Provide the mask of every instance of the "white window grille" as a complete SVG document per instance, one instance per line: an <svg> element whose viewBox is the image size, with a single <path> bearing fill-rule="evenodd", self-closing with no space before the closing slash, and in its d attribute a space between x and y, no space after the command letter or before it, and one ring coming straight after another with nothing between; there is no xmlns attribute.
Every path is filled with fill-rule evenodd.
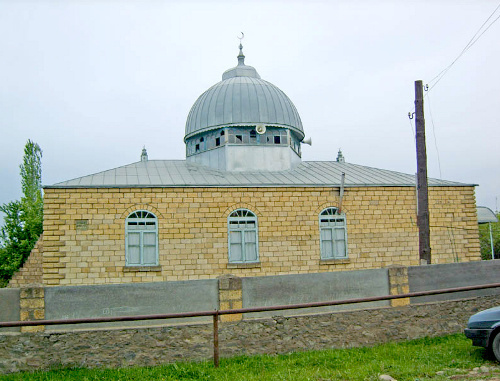
<svg viewBox="0 0 500 381"><path fill-rule="evenodd" d="M347 250L347 234L345 214L338 214L338 208L330 207L325 209L321 212L319 217L320 231L320 243L321 259L340 259L348 257Z"/></svg>
<svg viewBox="0 0 500 381"><path fill-rule="evenodd" d="M258 250L258 227L257 218L255 214L249 210L245 209L239 209L232 212L228 218L228 235L229 257L229 263L255 263L259 261Z"/></svg>
<svg viewBox="0 0 500 381"><path fill-rule="evenodd" d="M127 217L126 222L125 246L126 250L126 266L154 266L158 265L158 228L157 217L150 212L144 210L140 210L132 213Z"/></svg>

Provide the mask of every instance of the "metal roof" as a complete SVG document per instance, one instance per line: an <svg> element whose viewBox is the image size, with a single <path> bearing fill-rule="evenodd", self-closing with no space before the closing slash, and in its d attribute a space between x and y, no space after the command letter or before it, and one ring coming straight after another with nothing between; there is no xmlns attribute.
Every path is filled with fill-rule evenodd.
<svg viewBox="0 0 500 381"><path fill-rule="evenodd" d="M368 167L349 163L313 161L309 162L303 162L291 170L273 172L267 171L238 172L220 171L191 162L176 160L151 160L133 163L128 165L44 187L45 188L107 188L148 187L326 187L340 187L341 173L345 173L345 187L404 186L415 186L415 176L392 171ZM429 186L473 186L475 185L435 179L428 179Z"/></svg>
<svg viewBox="0 0 500 381"><path fill-rule="evenodd" d="M478 223L480 224L492 222L498 222L498 219L494 212L489 208L487 207L477 206L477 213Z"/></svg>
<svg viewBox="0 0 500 381"><path fill-rule="evenodd" d="M241 50L242 46L240 44L240 53L237 66L224 72L221 82L217 83L202 94L193 105L188 116L185 129L185 141L191 137L200 133L225 126L251 125L262 124L290 128L298 133L300 139L304 138L302 122L295 106L285 93L271 83L261 79L256 70L252 67L244 64L244 56Z"/></svg>

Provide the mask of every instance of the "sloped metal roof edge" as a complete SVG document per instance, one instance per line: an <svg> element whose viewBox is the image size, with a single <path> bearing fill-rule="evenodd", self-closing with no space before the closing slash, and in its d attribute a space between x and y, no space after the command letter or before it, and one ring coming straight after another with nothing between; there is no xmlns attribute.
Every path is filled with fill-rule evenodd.
<svg viewBox="0 0 500 381"><path fill-rule="evenodd" d="M64 187L57 184L61 184L92 177L98 175L106 175L106 173L114 172L115 171L121 169L129 168L134 165L141 163L141 161L136 161L138 162L133 162L128 164L113 168L97 172L82 176L66 180L56 183L52 185L42 185L42 189L59 188ZM185 162L185 160L167 160L170 162ZM77 186L80 188L86 188L92 186L83 185L85 186ZM152 161L163 162L166 160L149 160ZM98 186L103 187L109 188L112 186Z"/></svg>
<svg viewBox="0 0 500 381"><path fill-rule="evenodd" d="M249 176L257 173L263 176L263 172L250 173L228 172L223 172L194 163L183 160L151 160L145 163L139 161L115 168L58 183L51 185L44 185L43 189L63 188L168 188L191 187L195 188L212 187L250 187L254 188L263 187L340 187L340 179L326 178L314 170L319 168L323 171L329 167L335 172L343 172L356 174L357 180L345 183L345 188L370 187L415 187L414 177L405 173L348 163L340 163L328 161L305 161L298 167L289 171L277 172L266 172L262 182L254 181ZM126 183L127 177L138 176L137 168L143 165L155 172L155 176L162 176L158 169L168 168L176 173L170 173L171 176L183 176L191 173L195 173L202 178L197 180L189 176L176 183L177 181L154 183L158 180L149 181L145 183L133 182ZM458 187L477 186L477 184L462 183L444 180L429 178L429 187ZM113 177L123 177L119 182L103 182L106 176ZM147 171L141 175L150 176ZM280 175L273 182L273 176ZM299 181L290 181L291 177ZM100 181L96 184L97 177ZM134 173L126 173L130 171Z"/></svg>
<svg viewBox="0 0 500 381"><path fill-rule="evenodd" d="M180 184L156 185L152 184L144 185L130 185L126 184L122 185L57 185L43 186L43 189L73 189L96 188L101 188L105 189L114 188L268 188L272 187L277 188L339 188L341 184L299 184L295 183L285 184L268 183L258 184L246 184L242 183L240 184ZM344 185L344 188L362 188L385 187L389 188L400 187L415 187L415 184L355 184L353 185ZM479 184L452 183L454 184L430 184L429 187L475 187Z"/></svg>

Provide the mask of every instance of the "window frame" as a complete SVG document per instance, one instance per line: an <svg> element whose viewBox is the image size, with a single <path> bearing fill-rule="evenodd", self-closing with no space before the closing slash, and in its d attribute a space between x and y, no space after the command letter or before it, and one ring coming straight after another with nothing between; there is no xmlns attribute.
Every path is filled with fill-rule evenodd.
<svg viewBox="0 0 500 381"><path fill-rule="evenodd" d="M334 207L327 207L320 212L319 217L319 226L320 248L320 260L339 260L348 259L348 242L346 216L345 213L338 213L338 208ZM343 230L343 237L344 249L340 256L338 253L338 235L336 234L338 230ZM328 241L331 245L331 255L327 253L325 243ZM324 231L329 231L331 239L324 239ZM333 221L334 225L325 225L325 223L332 223ZM342 224L337 225L338 221ZM330 221L322 221L327 219Z"/></svg>
<svg viewBox="0 0 500 381"><path fill-rule="evenodd" d="M259 254L258 219L255 213L248 209L244 208L240 208L231 212L227 218L228 236L228 264L254 264L260 262ZM232 256L232 246L239 243L240 245L241 259L234 259L234 252ZM247 253L247 249L251 244L255 244L255 259L247 259L251 253ZM232 242L231 234L231 233L240 232L240 242ZM253 234L253 241L247 242L247 233ZM249 226L253 223L253 227Z"/></svg>
<svg viewBox="0 0 500 381"><path fill-rule="evenodd" d="M146 267L157 266L159 265L158 234L158 219L156 215L150 211L146 210L137 210L130 213L125 220L125 267ZM149 246L150 248L153 244L149 244L144 242L145 233L154 233L155 237L154 236L154 262L146 262L144 258L144 249ZM131 250L132 246L139 247L139 263L131 263L131 257L132 255ZM133 245L128 241L131 233L139 233L139 241L138 245ZM143 229L138 228L134 229L130 226L145 226ZM153 229L145 227L154 225Z"/></svg>

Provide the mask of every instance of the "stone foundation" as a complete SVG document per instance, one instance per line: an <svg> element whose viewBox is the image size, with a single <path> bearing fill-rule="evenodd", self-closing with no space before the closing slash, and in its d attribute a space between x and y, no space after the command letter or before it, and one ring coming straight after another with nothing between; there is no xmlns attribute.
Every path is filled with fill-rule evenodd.
<svg viewBox="0 0 500 381"><path fill-rule="evenodd" d="M418 305L411 305L306 316L290 317L275 316L274 318L234 322L221 324L219 336L221 356L226 357L267 353L272 354L310 350L374 345L380 343L462 332L469 317L475 312L500 304L500 295ZM176 361L207 360L212 357L212 324L203 324L158 328L101 330L61 333L29 333L0 335L0 373L6 373L63 367L103 367L152 366Z"/></svg>

